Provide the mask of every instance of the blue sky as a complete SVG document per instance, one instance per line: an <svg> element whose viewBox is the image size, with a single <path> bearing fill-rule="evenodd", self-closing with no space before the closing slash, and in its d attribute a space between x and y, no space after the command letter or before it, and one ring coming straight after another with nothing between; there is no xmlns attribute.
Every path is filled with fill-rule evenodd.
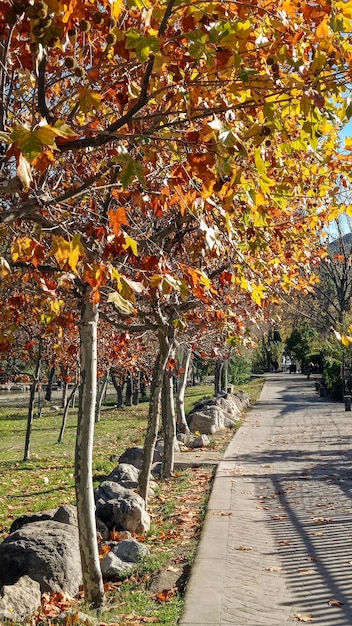
<svg viewBox="0 0 352 626"><path fill-rule="evenodd" d="M340 133L341 139L345 140L345 137L352 137L352 120L350 120L348 124L344 127L343 128Z"/></svg>

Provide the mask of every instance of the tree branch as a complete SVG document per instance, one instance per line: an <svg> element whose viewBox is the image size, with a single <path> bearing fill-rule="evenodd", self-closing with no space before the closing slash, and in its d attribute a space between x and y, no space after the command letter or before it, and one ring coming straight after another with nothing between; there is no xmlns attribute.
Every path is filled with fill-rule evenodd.
<svg viewBox="0 0 352 626"><path fill-rule="evenodd" d="M46 57L44 53L43 57L38 66L38 108L41 115L49 124L53 124L56 122L56 118L52 115L47 106L45 97L46 91L45 79Z"/></svg>

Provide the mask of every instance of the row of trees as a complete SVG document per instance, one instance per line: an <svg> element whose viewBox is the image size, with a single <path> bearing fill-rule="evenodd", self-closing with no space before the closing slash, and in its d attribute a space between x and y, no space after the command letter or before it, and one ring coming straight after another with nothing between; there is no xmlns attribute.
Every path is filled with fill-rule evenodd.
<svg viewBox="0 0 352 626"><path fill-rule="evenodd" d="M125 337L152 333L157 346L140 487L141 494L147 498L152 452L158 431L162 393L164 407L169 407L166 431L170 443L174 432L169 380L177 342L220 352L249 341L250 329L265 316L267 301L275 302L277 291L306 290L311 282L314 267L323 255L319 233L331 207L336 203L336 187L348 181L349 163L339 152L338 130L351 113L346 93L350 83L350 2L308 3L291 0L249 3L216 1L142 0L71 0L15 0L0 3L4 18L0 20L0 159L1 299L5 313L0 336L2 351L11 350L30 313L31 324L37 327L39 345L45 335L56 337L57 353L67 357L71 331L78 327L80 339L78 358L80 375L76 463L76 490L84 586L87 601L99 607L104 596L96 544L91 466L99 362L104 364L109 357L97 351L99 318L122 338L114 342L115 353L123 360Z"/></svg>

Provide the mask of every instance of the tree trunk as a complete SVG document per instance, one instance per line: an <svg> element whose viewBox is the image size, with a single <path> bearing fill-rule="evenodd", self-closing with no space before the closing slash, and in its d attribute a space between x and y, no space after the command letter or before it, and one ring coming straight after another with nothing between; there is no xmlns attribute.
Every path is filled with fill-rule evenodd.
<svg viewBox="0 0 352 626"><path fill-rule="evenodd" d="M99 422L100 420L100 416L102 403L107 389L110 367L108 367L106 371L103 379L101 382L97 396L97 398L95 410L95 423Z"/></svg>
<svg viewBox="0 0 352 626"><path fill-rule="evenodd" d="M133 381L132 372L130 371L129 370L126 382L126 406L132 406L133 385Z"/></svg>
<svg viewBox="0 0 352 626"><path fill-rule="evenodd" d="M139 399L140 383L141 375L140 371L138 371L136 380L135 380L133 389L132 400L133 405L138 405L139 403Z"/></svg>
<svg viewBox="0 0 352 626"><path fill-rule="evenodd" d="M192 353L192 347L182 347L181 349L179 361L180 367L183 371L180 377L179 383L177 388L176 401L176 407L177 423L178 431L182 433L189 434L190 431L187 422L185 414L185 404L184 400L185 392L187 384L188 373L191 361Z"/></svg>
<svg viewBox="0 0 352 626"><path fill-rule="evenodd" d="M223 366L223 375L222 373L223 381L223 388L227 394L228 386L229 386L228 381L229 360L227 357L224 361Z"/></svg>
<svg viewBox="0 0 352 626"><path fill-rule="evenodd" d="M61 408L63 408L65 407L67 403L68 393L68 384L65 379L66 377L67 376L63 377L62 398L61 396Z"/></svg>
<svg viewBox="0 0 352 626"><path fill-rule="evenodd" d="M36 363L35 370L32 382L30 389L30 394L28 410L27 425L25 442L24 455L23 460L27 462L30 458L30 442L33 422L34 416L34 409L35 393L39 380L41 364L42 356L42 339L40 338L38 346L38 350Z"/></svg>
<svg viewBox="0 0 352 626"><path fill-rule="evenodd" d="M78 385L78 381L77 381L71 392L72 393L68 396L64 410L60 432L57 443L61 443L62 442L65 429L67 420L68 413L71 402L73 399L77 389Z"/></svg>
<svg viewBox="0 0 352 626"><path fill-rule="evenodd" d="M75 453L75 481L81 562L85 601L95 608L102 606L104 602L104 590L99 561L95 516L95 507L93 490L92 459L95 411L97 388L97 334L98 310L89 299L89 290L87 289L85 295L86 297L82 304L80 330L80 361L81 381L79 395L79 403L77 433Z"/></svg>
<svg viewBox="0 0 352 626"><path fill-rule="evenodd" d="M115 373L113 371L111 372L112 382L114 387L117 393L117 408L122 408L123 406L123 393L124 381L122 382L117 380Z"/></svg>
<svg viewBox="0 0 352 626"><path fill-rule="evenodd" d="M43 407L43 390L41 384L40 385L38 381L37 390L38 394L37 397L37 418L41 418L42 417Z"/></svg>
<svg viewBox="0 0 352 626"><path fill-rule="evenodd" d="M151 385L150 396L148 419L148 423L144 446L143 460L139 478L139 493L144 500L147 507L151 468L154 454L155 444L157 439L160 419L160 409L163 381L164 375L170 352L171 347L169 338L164 330L159 329L158 335L159 337L159 352L157 357Z"/></svg>
<svg viewBox="0 0 352 626"><path fill-rule="evenodd" d="M215 395L221 392L221 385L222 375L223 363L219 358L216 362L215 367L215 378L214 376Z"/></svg>
<svg viewBox="0 0 352 626"><path fill-rule="evenodd" d="M47 401L51 401L52 392L52 388L55 372L55 366L52 366L48 377L48 381L46 387L45 400Z"/></svg>
<svg viewBox="0 0 352 626"><path fill-rule="evenodd" d="M177 444L176 433L176 424L174 403L173 390L173 378L167 370L164 374L162 393L162 414L163 436L164 443L162 465L162 477L163 479L171 477L173 473L174 465L175 448Z"/></svg>

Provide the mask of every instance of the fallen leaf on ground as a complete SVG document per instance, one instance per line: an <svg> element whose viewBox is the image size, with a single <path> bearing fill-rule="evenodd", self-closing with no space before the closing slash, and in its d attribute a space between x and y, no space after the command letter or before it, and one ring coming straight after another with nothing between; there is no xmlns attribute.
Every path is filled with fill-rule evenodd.
<svg viewBox="0 0 352 626"><path fill-rule="evenodd" d="M241 545L239 546L234 549L241 551L249 551L253 549L251 546Z"/></svg>
<svg viewBox="0 0 352 626"><path fill-rule="evenodd" d="M274 572L280 572L282 571L282 567L272 566L273 567L269 567L265 568L265 571Z"/></svg>
<svg viewBox="0 0 352 626"><path fill-rule="evenodd" d="M297 570L299 574L303 575L307 575L315 573L315 571L314 569L302 568Z"/></svg>
<svg viewBox="0 0 352 626"><path fill-rule="evenodd" d="M232 512L224 511L221 511L217 512L213 512L213 515L224 516L231 516L232 514Z"/></svg>
<svg viewBox="0 0 352 626"><path fill-rule="evenodd" d="M172 588L163 590L162 592L158 593L153 596L154 599L161 603L164 602L169 602L171 598L175 595L176 591L175 587Z"/></svg>
<svg viewBox="0 0 352 626"><path fill-rule="evenodd" d="M279 545L283 546L287 546L291 545L292 542L289 540L283 540L279 542Z"/></svg>
<svg viewBox="0 0 352 626"><path fill-rule="evenodd" d="M285 515L273 515L272 514L271 519L280 521L287 518L287 516Z"/></svg>
<svg viewBox="0 0 352 626"><path fill-rule="evenodd" d="M314 617L310 614L301 614L297 613L293 615L293 618L297 619L298 621L305 622L310 622L314 621L313 618Z"/></svg>
<svg viewBox="0 0 352 626"><path fill-rule="evenodd" d="M333 521L332 518L316 517L317 518L313 518L313 522L317 524L321 524L330 523Z"/></svg>
<svg viewBox="0 0 352 626"><path fill-rule="evenodd" d="M344 603L336 599L330 599L328 603L329 606L338 607L343 605Z"/></svg>

